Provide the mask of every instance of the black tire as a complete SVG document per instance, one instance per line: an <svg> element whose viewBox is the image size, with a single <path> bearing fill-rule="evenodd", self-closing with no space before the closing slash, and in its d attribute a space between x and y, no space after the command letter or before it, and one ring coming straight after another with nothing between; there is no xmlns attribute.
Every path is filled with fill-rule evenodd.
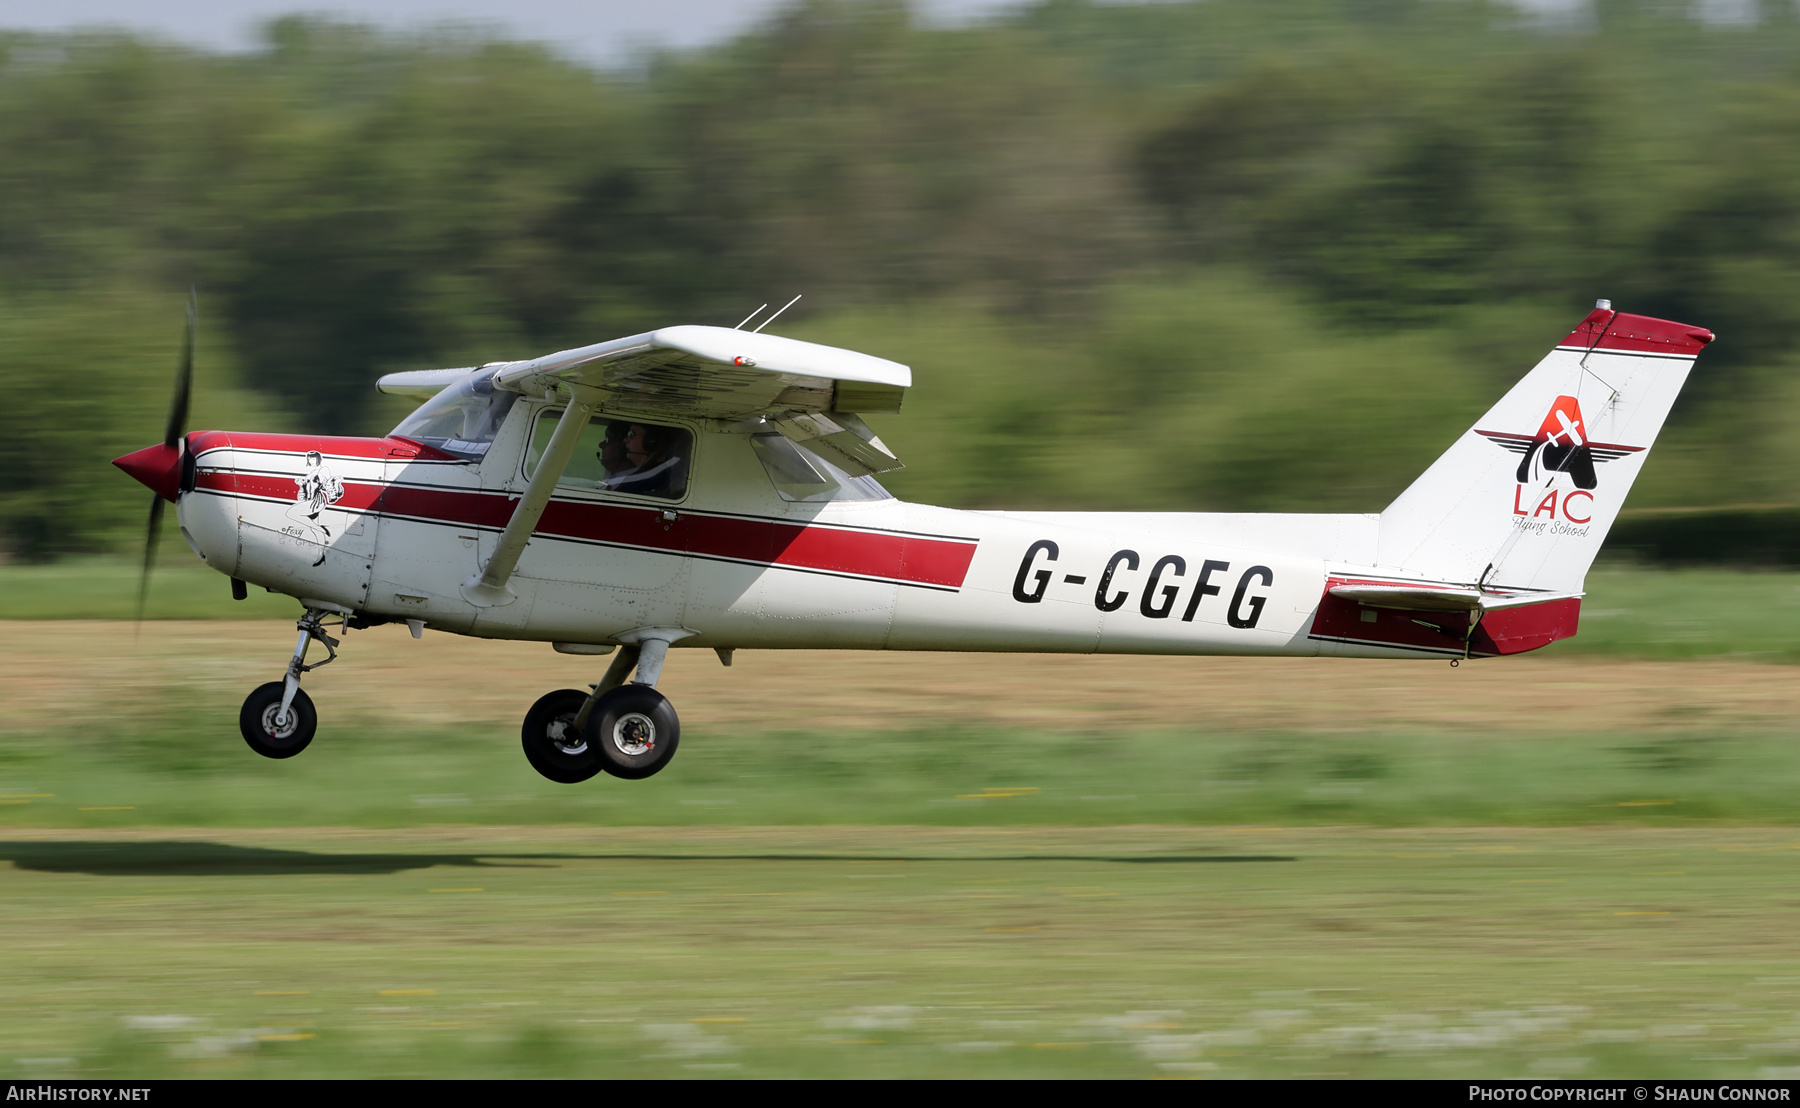
<svg viewBox="0 0 1800 1108"><path fill-rule="evenodd" d="M589 747L595 750L608 774L625 779L644 779L660 771L674 755L679 741L679 722L669 700L647 685L629 684L611 690L600 699L590 714L585 730Z"/></svg>
<svg viewBox="0 0 1800 1108"><path fill-rule="evenodd" d="M309 745L316 733L317 717L315 708L305 690L297 690L290 706L290 721L286 727L276 727L274 722L285 688L285 682L277 681L258 686L246 699L240 711L240 730L247 744L255 752L267 758L284 759L297 755Z"/></svg>
<svg viewBox="0 0 1800 1108"><path fill-rule="evenodd" d="M592 778L604 768L592 745L584 736L576 735L574 744L567 741L565 732L588 697L587 692L565 689L548 693L535 702L526 715L522 728L522 748L527 759L536 771L551 781L567 784L578 783Z"/></svg>

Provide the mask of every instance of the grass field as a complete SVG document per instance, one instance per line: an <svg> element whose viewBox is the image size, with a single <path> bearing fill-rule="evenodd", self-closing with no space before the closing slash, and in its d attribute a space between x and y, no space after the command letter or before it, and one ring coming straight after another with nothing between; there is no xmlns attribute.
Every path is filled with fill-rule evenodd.
<svg viewBox="0 0 1800 1108"><path fill-rule="evenodd" d="M135 617L141 579L141 562L110 556L70 557L48 564L0 564L0 619L27 620L97 619L102 620L129 620ZM154 620L298 618L300 608L294 599L253 588L245 601L232 601L228 579L199 562L178 540L162 542L146 599L144 617Z"/></svg>
<svg viewBox="0 0 1800 1108"><path fill-rule="evenodd" d="M350 635L340 663L307 678L323 719L319 740L291 762L256 759L235 735L241 696L280 673L293 631L283 620L0 621L0 1076L1524 1076L1739 1077L1800 1075L1800 752L1793 741L1800 691L1779 627L1800 577L1623 572L1595 580L1581 639L1531 656L1470 664L742 652L729 670L704 651L677 651L662 683L683 713L682 752L655 780L555 786L531 773L517 747L517 718L540 692L593 680L600 664L529 644L483 643L385 628Z"/></svg>
<svg viewBox="0 0 1800 1108"><path fill-rule="evenodd" d="M8 835L0 927L5 928L7 1017L0 1029L7 1076L1531 1076L1736 1077L1800 1073L1800 970L1793 957L1795 834L1741 829L1558 830L771 828L491 828L425 831L41 832Z"/></svg>
<svg viewBox="0 0 1800 1108"><path fill-rule="evenodd" d="M320 737L302 757L274 764L248 755L235 731L243 693L279 673L292 631L278 622L150 623L135 637L129 624L64 622L0 625L0 827L409 826L444 823L1109 825L1274 822L1439 825L1681 822L1698 818L1769 824L1797 822L1800 750L1791 740L1800 692L1790 667L1729 661L1645 662L1544 655L1450 667L1436 662L745 652L726 670L706 651L676 651L662 683L684 717L683 748L668 772L630 787L604 778L576 788L550 786L529 769L517 748L517 721L539 693L592 680L603 661L558 656L541 644L488 643L386 627L349 635L338 663L307 678L322 719Z"/></svg>

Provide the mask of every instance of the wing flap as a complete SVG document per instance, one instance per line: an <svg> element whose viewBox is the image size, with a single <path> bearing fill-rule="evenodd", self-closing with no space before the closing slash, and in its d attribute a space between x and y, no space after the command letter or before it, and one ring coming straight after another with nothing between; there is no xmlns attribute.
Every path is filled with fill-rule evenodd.
<svg viewBox="0 0 1800 1108"><path fill-rule="evenodd" d="M904 468L903 464L860 418L850 413L808 414L790 412L769 417L769 423L785 437L826 458L853 476L865 476Z"/></svg>

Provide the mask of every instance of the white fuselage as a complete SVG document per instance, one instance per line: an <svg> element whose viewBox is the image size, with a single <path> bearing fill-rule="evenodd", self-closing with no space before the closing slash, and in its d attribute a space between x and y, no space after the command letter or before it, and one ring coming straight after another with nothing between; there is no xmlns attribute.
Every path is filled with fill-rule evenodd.
<svg viewBox="0 0 1800 1108"><path fill-rule="evenodd" d="M683 628L679 646L1165 654L1323 654L1413 658L1461 654L1462 643L1426 636L1426 647L1350 642L1316 633L1322 595L1331 579L1372 573L1380 522L1375 515L1258 515L959 511L893 500L794 502L781 499L756 457L747 434L696 421L689 490L680 501L560 488L510 578L511 603L482 607L465 598L464 586L479 573L525 487L526 431L542 403L520 402L481 461L428 460L402 440L196 433L196 487L180 499L179 518L190 543L208 564L231 576L324 606L481 637L602 645L641 627Z"/></svg>

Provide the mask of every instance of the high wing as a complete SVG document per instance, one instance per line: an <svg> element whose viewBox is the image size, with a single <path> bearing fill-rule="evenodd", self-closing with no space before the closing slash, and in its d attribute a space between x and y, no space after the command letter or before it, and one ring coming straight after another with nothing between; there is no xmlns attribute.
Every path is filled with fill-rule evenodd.
<svg viewBox="0 0 1800 1108"><path fill-rule="evenodd" d="M902 464L855 412L897 412L912 378L909 366L852 351L762 333L688 324L493 367L495 387L531 395L579 385L600 391L597 410L610 414L742 420L763 417L771 429L820 454L854 476L903 469ZM383 393L425 398L463 379L472 369L435 369L388 374L376 383Z"/></svg>
<svg viewBox="0 0 1800 1108"><path fill-rule="evenodd" d="M376 383L377 390L385 394L401 396L419 400L429 399L444 389L463 380L479 367L461 367L397 372L381 376Z"/></svg>
<svg viewBox="0 0 1800 1108"><path fill-rule="evenodd" d="M530 394L557 383L586 385L609 393L604 408L702 418L741 419L792 412L896 412L911 381L910 367L861 353L770 335L724 328L692 325L672 327L503 366L496 374L495 386Z"/></svg>
<svg viewBox="0 0 1800 1108"><path fill-rule="evenodd" d="M901 463L856 413L898 411L912 374L908 366L852 351L736 329L689 325L677 326L521 361L469 369L422 370L383 376L376 387L390 394L428 397L478 371L490 372L493 386L530 396L564 395L569 404L483 570L463 584L464 597L481 607L509 604L515 596L507 585L591 414L765 421L768 427L859 476L902 468Z"/></svg>

